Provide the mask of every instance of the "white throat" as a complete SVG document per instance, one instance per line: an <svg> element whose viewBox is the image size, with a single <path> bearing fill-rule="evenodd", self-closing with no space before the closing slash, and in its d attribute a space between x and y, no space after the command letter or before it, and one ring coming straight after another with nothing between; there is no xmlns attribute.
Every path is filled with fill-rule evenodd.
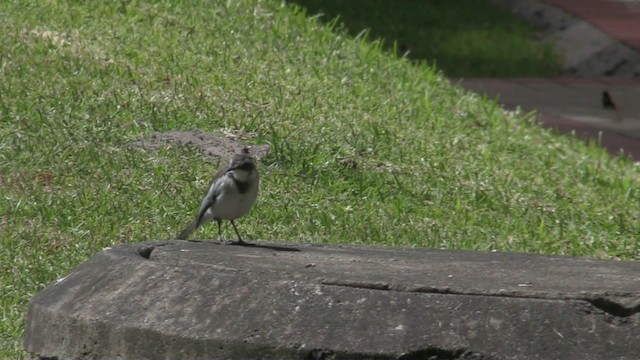
<svg viewBox="0 0 640 360"><path fill-rule="evenodd" d="M241 182L246 182L249 180L251 173L247 171L240 169L235 169L230 171L232 173L235 180Z"/></svg>

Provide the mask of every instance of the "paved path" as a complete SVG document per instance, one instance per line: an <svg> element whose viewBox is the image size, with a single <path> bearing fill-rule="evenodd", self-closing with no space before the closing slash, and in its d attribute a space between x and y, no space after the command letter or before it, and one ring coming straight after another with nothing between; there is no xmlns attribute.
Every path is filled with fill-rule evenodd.
<svg viewBox="0 0 640 360"><path fill-rule="evenodd" d="M624 43L629 46L640 50L640 1L636 0L543 0L549 4L561 8L579 18L581 18L599 28L612 37Z"/></svg>
<svg viewBox="0 0 640 360"><path fill-rule="evenodd" d="M525 78L505 79L474 78L461 80L460 85L470 90L486 94L491 98L496 98L507 108L513 109L518 106L525 110L537 110L541 121L545 126L558 129L562 133L576 132L579 137L601 139L601 143L611 154L619 154L621 149L635 159L640 161L640 80L617 78L576 78L562 77L549 79ZM615 39L640 52L640 0L544 0L549 4L560 8L594 25ZM603 109L602 100L602 91L608 91L616 104L617 110Z"/></svg>

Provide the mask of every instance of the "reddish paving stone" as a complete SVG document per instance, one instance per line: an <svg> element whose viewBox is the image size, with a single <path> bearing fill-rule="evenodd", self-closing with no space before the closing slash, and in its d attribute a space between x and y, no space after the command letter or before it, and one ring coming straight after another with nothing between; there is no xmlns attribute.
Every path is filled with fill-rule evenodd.
<svg viewBox="0 0 640 360"><path fill-rule="evenodd" d="M468 90L483 94L502 103L507 108L522 107L525 111L537 110L541 123L546 127L553 128L564 134L574 134L579 138L587 140L595 139L613 155L619 155L620 149L640 162L640 92L640 80L614 77L578 78L564 76L552 79L536 78L514 78L508 79L476 78L453 81ZM602 0L542 0L550 5L558 7L594 25L615 39L633 48L640 50L640 1ZM602 109L601 94L605 90L610 93L617 107L616 111Z"/></svg>
<svg viewBox="0 0 640 360"><path fill-rule="evenodd" d="M640 50L640 5L627 1L605 0L545 0L546 3L561 8L570 13L596 26L614 38L633 48Z"/></svg>
<svg viewBox="0 0 640 360"><path fill-rule="evenodd" d="M640 104L636 99L640 98L640 81L636 80L601 78L590 79L562 77L557 79L520 78L512 79L467 79L455 82L466 89L497 100L506 108L511 109L519 107L526 111L534 110L538 112L541 123L546 127L557 129L562 134L574 134L579 138L586 140L595 139L613 155L620 155L620 149L640 162ZM601 103L601 95L604 90L609 91L619 109L615 111L603 109Z"/></svg>
<svg viewBox="0 0 640 360"><path fill-rule="evenodd" d="M622 135L614 132L597 128L585 123L557 116L545 114L541 114L539 118L541 122L545 127L557 130L559 133L569 135L575 134L576 137L586 141L599 141L601 146L605 148L611 155L620 155L622 150L625 155L629 155L636 161L640 160L640 140Z"/></svg>

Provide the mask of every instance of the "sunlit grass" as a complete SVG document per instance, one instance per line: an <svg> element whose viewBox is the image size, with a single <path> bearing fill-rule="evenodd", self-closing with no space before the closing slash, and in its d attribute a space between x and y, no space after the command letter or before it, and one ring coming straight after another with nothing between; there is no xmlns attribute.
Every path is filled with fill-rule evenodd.
<svg viewBox="0 0 640 360"><path fill-rule="evenodd" d="M506 113L493 102L455 88L432 69L385 52L379 43L353 37L333 23L328 25L309 18L298 9L273 1L171 3L173 2L0 2L0 234L0 358L18 358L27 301L38 291L104 247L119 243L170 239L191 220L215 168L195 148L171 145L157 150L129 146L130 142L153 132L177 129L197 129L221 135L229 131L247 134L251 143L271 145L271 153L261 161L262 191L253 213L237 222L248 240L367 244L548 253L638 260L638 171L629 160L609 157L601 148L550 133L531 123L527 115ZM215 238L217 230L212 225L196 232L199 238Z"/></svg>

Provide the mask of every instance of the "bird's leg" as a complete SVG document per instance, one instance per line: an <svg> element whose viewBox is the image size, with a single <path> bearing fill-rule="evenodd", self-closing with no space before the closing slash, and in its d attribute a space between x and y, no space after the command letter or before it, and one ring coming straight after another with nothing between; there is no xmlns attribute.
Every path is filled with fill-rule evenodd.
<svg viewBox="0 0 640 360"><path fill-rule="evenodd" d="M221 226L222 220L220 219L216 219L216 220L218 227L219 232L219 236L218 240L221 241L222 241L222 233Z"/></svg>
<svg viewBox="0 0 640 360"><path fill-rule="evenodd" d="M231 223L233 227L238 238L238 240L237 242L233 242L233 244L240 245L244 245L248 244L244 242L241 237L233 220L230 220Z"/></svg>

